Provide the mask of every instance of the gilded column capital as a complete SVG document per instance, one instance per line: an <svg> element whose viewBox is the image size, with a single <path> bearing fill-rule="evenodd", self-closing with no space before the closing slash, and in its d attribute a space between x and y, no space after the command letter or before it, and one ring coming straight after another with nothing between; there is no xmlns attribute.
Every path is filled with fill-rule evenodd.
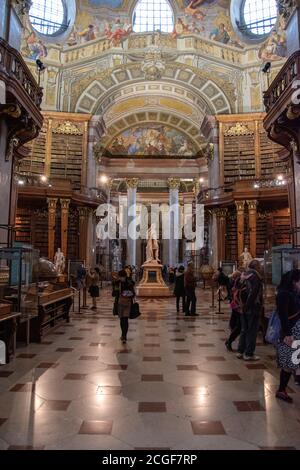
<svg viewBox="0 0 300 470"><path fill-rule="evenodd" d="M48 209L49 213L54 213L56 212L56 208L58 200L58 198L47 198Z"/></svg>
<svg viewBox="0 0 300 470"><path fill-rule="evenodd" d="M126 179L126 183L127 189L136 189L138 187L139 179L140 178L129 178L131 179Z"/></svg>
<svg viewBox="0 0 300 470"><path fill-rule="evenodd" d="M245 202L247 201L243 200L241 201L235 201L235 205L236 205L237 212L244 212L245 206Z"/></svg>
<svg viewBox="0 0 300 470"><path fill-rule="evenodd" d="M168 183L169 189L179 189L180 185L181 182L179 178L168 178Z"/></svg>
<svg viewBox="0 0 300 470"><path fill-rule="evenodd" d="M226 218L228 211L228 209L226 208L219 208L215 210L217 211L216 212L217 218L222 219Z"/></svg>
<svg viewBox="0 0 300 470"><path fill-rule="evenodd" d="M258 201L256 200L247 200L247 203L249 211L255 211L256 213L257 209Z"/></svg>
<svg viewBox="0 0 300 470"><path fill-rule="evenodd" d="M91 208L87 207L83 206L85 207L79 207L77 208L79 216L79 218L88 218L90 213L91 213Z"/></svg>
<svg viewBox="0 0 300 470"><path fill-rule="evenodd" d="M68 212L69 210L70 199L60 199L61 210L64 211Z"/></svg>

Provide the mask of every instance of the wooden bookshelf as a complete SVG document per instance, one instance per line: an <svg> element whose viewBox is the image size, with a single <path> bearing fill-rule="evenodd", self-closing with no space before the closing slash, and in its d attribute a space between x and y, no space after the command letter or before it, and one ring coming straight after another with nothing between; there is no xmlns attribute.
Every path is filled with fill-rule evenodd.
<svg viewBox="0 0 300 470"><path fill-rule="evenodd" d="M225 247L226 259L228 261L236 261L238 257L237 250L237 222L236 213L232 211L228 213L226 220L226 243Z"/></svg>
<svg viewBox="0 0 300 470"><path fill-rule="evenodd" d="M47 128L45 123L37 138L31 141L25 145L29 152L29 156L21 160L19 166L19 171L33 175L43 175L45 172L45 160L46 144Z"/></svg>

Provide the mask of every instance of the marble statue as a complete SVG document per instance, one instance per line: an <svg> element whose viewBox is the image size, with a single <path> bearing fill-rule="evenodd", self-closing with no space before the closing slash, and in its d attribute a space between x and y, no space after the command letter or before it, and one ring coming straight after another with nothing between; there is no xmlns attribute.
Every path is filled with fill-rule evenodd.
<svg viewBox="0 0 300 470"><path fill-rule="evenodd" d="M65 269L65 257L60 248L59 247L56 253L55 252L54 260L54 264L58 274L59 275L63 274Z"/></svg>
<svg viewBox="0 0 300 470"><path fill-rule="evenodd" d="M240 257L240 258L242 265L243 268L247 269L249 264L252 260L253 258L247 247L245 247L243 252Z"/></svg>
<svg viewBox="0 0 300 470"><path fill-rule="evenodd" d="M155 224L152 224L150 228L147 231L147 236L146 257L146 263L148 262L155 261L160 262L159 257L159 247L157 239L157 234L155 226Z"/></svg>

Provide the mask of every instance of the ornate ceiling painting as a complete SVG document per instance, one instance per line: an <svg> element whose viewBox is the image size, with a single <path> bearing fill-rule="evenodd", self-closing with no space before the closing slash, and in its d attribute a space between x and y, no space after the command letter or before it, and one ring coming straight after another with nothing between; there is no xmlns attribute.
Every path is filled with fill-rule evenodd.
<svg viewBox="0 0 300 470"><path fill-rule="evenodd" d="M200 130L206 116L257 111L263 111L262 95L265 85L260 71L262 62L273 61L271 78L277 74L286 53L285 48L284 18L280 16L271 34L259 44L249 46L236 35L231 21L230 0L169 0L174 12L174 30L170 33L135 33L131 23L136 2L131 0L76 0L77 11L76 19L71 32L63 43L55 44L38 36L27 20L23 38L22 51L32 72L36 74L35 60L39 58L46 63L46 70L41 77L41 83L44 88L43 109L68 112L89 113L99 117L105 124L106 131L100 140L110 155L144 156L156 154L197 156L207 144Z"/></svg>
<svg viewBox="0 0 300 470"><path fill-rule="evenodd" d="M148 124L141 126L135 126L124 131L116 137L107 149L111 155L136 156L178 156L187 157L196 156L197 150L193 142L185 135L181 132L168 126L156 124Z"/></svg>

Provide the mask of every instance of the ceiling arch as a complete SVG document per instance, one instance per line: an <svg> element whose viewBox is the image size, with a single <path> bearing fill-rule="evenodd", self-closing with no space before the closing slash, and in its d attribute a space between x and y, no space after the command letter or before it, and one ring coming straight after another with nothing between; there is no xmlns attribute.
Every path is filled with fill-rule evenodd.
<svg viewBox="0 0 300 470"><path fill-rule="evenodd" d="M201 133L200 128L196 126L188 119L173 113L168 113L158 110L142 110L135 113L129 113L111 123L107 128L106 134L102 137L101 142L104 148L108 148L115 139L126 130L139 126L141 126L157 124L175 129L191 141L199 153L207 144L205 139Z"/></svg>
<svg viewBox="0 0 300 470"><path fill-rule="evenodd" d="M213 76L209 73L184 64L176 63L167 63L164 71L159 81L146 82L140 64L130 64L96 73L92 76L81 80L74 84L72 91L73 112L85 112L96 114L111 106L121 94L120 90L134 84L136 90L139 86L141 91L149 90L154 94L161 91L161 87L165 87L165 91L178 88L177 93L196 97L198 107L209 114L224 114L231 113L235 106L235 93L233 84L217 76Z"/></svg>

